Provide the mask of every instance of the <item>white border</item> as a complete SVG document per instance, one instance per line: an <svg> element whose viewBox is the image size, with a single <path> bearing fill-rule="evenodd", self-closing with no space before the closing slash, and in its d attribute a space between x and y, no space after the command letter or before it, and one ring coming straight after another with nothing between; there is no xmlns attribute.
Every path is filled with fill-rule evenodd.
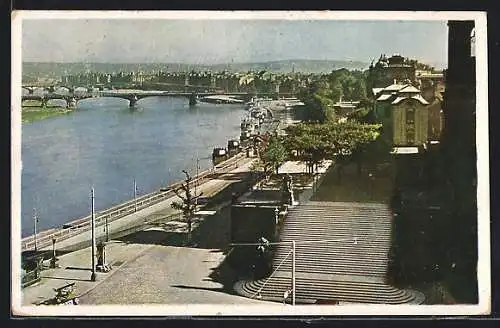
<svg viewBox="0 0 500 328"><path fill-rule="evenodd" d="M20 111L21 103L21 75L22 61L21 57L22 41L21 22L26 19L179 19L187 20L214 19L311 20L468 20L475 20L476 38L477 109L476 114L476 131L478 183L478 281L479 305L393 305L297 306L263 303L263 306L221 305L184 305L100 306L42 307L21 305L20 274L20 254L19 250L21 237L20 220L12 219L12 269L11 292L12 297L11 310L14 315L43 316L63 315L68 316L163 316L209 315L214 316L239 315L269 315L273 316L326 315L470 315L488 314L491 312L490 257L489 170L487 63L486 12L410 12L298 11L175 11L170 12L160 11L133 12L126 11L15 11L12 14L12 50L11 129L12 145L11 150L12 200L11 207L13 219L20 217L21 119Z"/></svg>

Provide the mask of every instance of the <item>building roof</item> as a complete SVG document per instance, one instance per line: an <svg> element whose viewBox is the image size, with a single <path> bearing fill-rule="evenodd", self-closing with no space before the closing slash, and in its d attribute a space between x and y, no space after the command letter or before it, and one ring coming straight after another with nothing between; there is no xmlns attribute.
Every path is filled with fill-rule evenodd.
<svg viewBox="0 0 500 328"><path fill-rule="evenodd" d="M428 105L429 104L420 94L409 97L407 96L399 96L390 103L394 105L395 105L405 100L409 99L413 99L418 101L422 104L424 105Z"/></svg>
<svg viewBox="0 0 500 328"><path fill-rule="evenodd" d="M400 96L398 97L390 103L394 105L397 104L406 99L408 99L408 97L402 97Z"/></svg>
<svg viewBox="0 0 500 328"><path fill-rule="evenodd" d="M372 88L372 91L373 95L376 95L383 90L385 89L383 88Z"/></svg>
<svg viewBox="0 0 500 328"><path fill-rule="evenodd" d="M422 103L422 104L427 105L430 103L424 99L420 94L418 94L413 96L410 98L417 100Z"/></svg>
<svg viewBox="0 0 500 328"><path fill-rule="evenodd" d="M379 101L383 101L387 100L392 97L392 94L383 94L381 95L375 100Z"/></svg>
<svg viewBox="0 0 500 328"><path fill-rule="evenodd" d="M383 89L383 91L398 91L408 86L407 84L400 84L394 83Z"/></svg>
<svg viewBox="0 0 500 328"><path fill-rule="evenodd" d="M399 90L399 92L418 93L420 93L420 90L415 87L411 85L409 85Z"/></svg>

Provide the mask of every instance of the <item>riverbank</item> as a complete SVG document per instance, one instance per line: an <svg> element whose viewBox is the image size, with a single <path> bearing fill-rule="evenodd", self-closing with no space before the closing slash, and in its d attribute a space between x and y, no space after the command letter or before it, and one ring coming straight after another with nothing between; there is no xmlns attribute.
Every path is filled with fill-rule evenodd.
<svg viewBox="0 0 500 328"><path fill-rule="evenodd" d="M21 115L22 119L22 123L31 123L37 121L43 120L51 117L68 114L74 111L63 107L53 106L48 107L34 106L27 106L22 108Z"/></svg>
<svg viewBox="0 0 500 328"><path fill-rule="evenodd" d="M148 251L156 252L158 249L169 254L162 254L161 258L168 258L170 262L164 267L158 267L158 259L155 255L139 266L140 276L147 279L147 286L153 284L159 276L157 271L169 271L164 276L173 277L174 273L197 273L186 281L177 278L174 282L189 285L201 283L212 277L212 273L224 257L222 251L227 245L229 236L228 213L229 199L234 192L242 192L252 183L250 167L255 158L244 158L230 171L200 185L199 189L212 200L202 209L214 211L214 215L201 215L193 221L193 239L195 244L185 248L186 221L173 216L175 211L169 206L177 196L112 222L108 226L111 240L108 244L106 259L115 269L109 274L99 273L97 283L90 280L90 269L89 265L90 251L89 234L85 233L57 243L58 260L58 268L41 271L42 280L38 283L22 289L21 293L23 306L33 304L53 296L53 289L72 281L76 282L76 294L81 295L94 288L111 273L117 272L116 278L120 283L128 276L130 267L120 273L123 264L135 265L139 255L144 254L143 260L147 258ZM125 304L131 300L125 294L116 295L111 293L117 292L116 282L112 278L108 285L100 285L108 298L99 295L99 290L87 295L83 304L114 302ZM158 295L164 303L179 301L179 297L185 297L185 301L206 303L212 300L213 293L193 296L184 292L176 286L168 284L168 292ZM253 301L219 292L221 300L232 300L249 303ZM223 284L218 277L213 277L214 282L207 285L218 287ZM131 282L129 290L137 292L134 296L141 296L141 289L134 289ZM98 241L103 240L105 235L100 228L98 232ZM132 301L146 303L147 299L133 298ZM198 268L199 263L206 263L207 268ZM204 257L193 262L193 257L198 255ZM51 249L50 245L42 249L42 253ZM160 270L143 270L155 266ZM172 251L180 256L170 257ZM172 292L179 293L173 298Z"/></svg>

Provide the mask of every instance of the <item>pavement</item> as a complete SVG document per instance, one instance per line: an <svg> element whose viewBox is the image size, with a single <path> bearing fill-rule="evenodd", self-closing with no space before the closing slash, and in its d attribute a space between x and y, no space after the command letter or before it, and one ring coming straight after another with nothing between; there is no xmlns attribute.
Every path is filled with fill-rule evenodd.
<svg viewBox="0 0 500 328"><path fill-rule="evenodd" d="M225 256L220 250L212 249L204 249L156 245L121 267L117 272L103 282L99 287L80 297L80 305L106 305L119 304L123 305L138 304L247 304L262 304L262 302L231 294L224 290L224 286L211 277L220 265Z"/></svg>
<svg viewBox="0 0 500 328"><path fill-rule="evenodd" d="M91 262L90 231L80 234L57 243L57 250L77 248L78 249L58 256L58 268L43 270L41 274L41 281L21 290L21 305L29 305L39 303L55 296L54 288L58 288L69 283L75 282L75 295L79 296L82 304L92 304L113 303L117 304L148 303L174 303L181 302L222 303L257 302L238 296L228 294L222 291L222 284L209 278L212 271L219 266L225 257L220 247L228 244L224 241L216 243L217 238L216 234L222 234L227 238L229 226L227 221L228 213L218 215L229 202L222 204L216 208L217 214L207 217L198 218L193 225L193 237L198 227L205 239L198 242L200 248L178 247L184 240L186 223L170 218L175 211L169 205L178 198L173 197L154 205L109 223L109 229L111 238L106 247L106 261L113 269L107 273L97 273L96 281L91 281ZM254 159L250 158L242 160L235 169L197 187L198 191L203 191L204 195L214 195L233 183L242 181L239 173L248 172ZM205 221L217 221L217 217L222 217L214 230L203 226ZM104 237L103 227L99 227L97 233L100 238ZM120 231L125 231L128 236L120 235ZM155 221L155 227L146 223ZM181 243L174 240L182 238Z"/></svg>
<svg viewBox="0 0 500 328"><path fill-rule="evenodd" d="M91 247L69 253L59 257L58 268L53 269L43 270L41 274L42 278L40 282L25 288L21 292L21 304L26 305L35 304L51 298L55 296L54 288L58 288L67 284L75 282L75 295L79 295L88 291L98 286L98 284L118 270L120 269L120 262L123 264L137 256L151 247L153 245L143 244L129 244L121 242L112 242L106 246L106 253L107 261L114 269L108 273L97 273L97 277L95 282L90 280L91 276Z"/></svg>

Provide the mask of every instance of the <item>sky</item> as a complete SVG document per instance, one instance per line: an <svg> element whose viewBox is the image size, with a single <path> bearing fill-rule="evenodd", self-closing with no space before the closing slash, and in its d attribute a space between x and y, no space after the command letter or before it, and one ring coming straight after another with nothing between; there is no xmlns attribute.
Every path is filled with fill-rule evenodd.
<svg viewBox="0 0 500 328"><path fill-rule="evenodd" d="M209 64L239 62L259 62L292 59L350 60L368 62L384 53L390 55L396 53L430 64L447 63L447 21L405 21L303 20L225 20L123 19L24 19L22 23L22 61L55 62L101 62L110 63L143 62Z"/></svg>

